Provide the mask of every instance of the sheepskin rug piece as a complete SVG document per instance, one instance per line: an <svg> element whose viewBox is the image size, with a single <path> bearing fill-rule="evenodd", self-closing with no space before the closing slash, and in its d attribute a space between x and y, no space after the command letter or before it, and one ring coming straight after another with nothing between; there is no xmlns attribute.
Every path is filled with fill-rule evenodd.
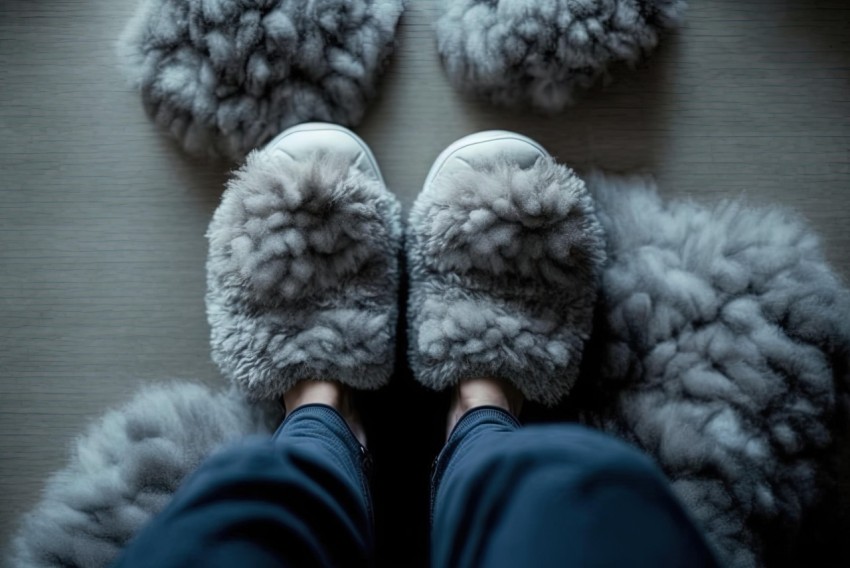
<svg viewBox="0 0 850 568"><path fill-rule="evenodd" d="M249 405L236 393L215 392L190 382L145 388L122 408L108 413L89 427L88 431L75 442L68 465L49 479L40 502L24 519L14 542L9 565L26 568L69 567L104 567L111 564L126 544L148 520L165 506L183 479L197 467L204 458L224 445L250 434L269 434L280 420L280 411L274 406Z"/></svg>
<svg viewBox="0 0 850 568"><path fill-rule="evenodd" d="M222 156L238 161L288 127L311 119L351 126L358 124L375 92L378 78L394 46L395 31L405 0L142 0L119 40L118 51L126 75L140 94L148 116L191 154Z"/></svg>
<svg viewBox="0 0 850 568"><path fill-rule="evenodd" d="M655 48L663 31L675 27L681 19L686 6L685 0L444 0L444 11L437 24L438 49L448 76L456 88L475 94L497 104L509 106L530 106L544 112L555 112L574 102L577 92L589 87L602 77L607 77L610 66L619 63L633 65Z"/></svg>
<svg viewBox="0 0 850 568"><path fill-rule="evenodd" d="M402 246L401 205L380 181L366 174L341 156L318 153L297 162L273 147L252 153L244 166L231 179L209 226L207 314L211 329L212 357L224 374L251 400L278 398L299 380L331 377L359 389L375 389L389 382L395 363L395 339L398 315L399 261Z"/></svg>
<svg viewBox="0 0 850 568"><path fill-rule="evenodd" d="M410 290L408 314L410 339L409 362L418 381L438 391L471 376L497 376L514 383L527 399L553 405L568 393L577 378L584 344L589 336L601 268L605 258L602 232L583 181L573 171L549 158L541 158L529 167L522 167L506 156L469 163L469 167L438 175L420 194L411 210L407 243Z"/></svg>
<svg viewBox="0 0 850 568"><path fill-rule="evenodd" d="M797 215L774 208L751 208L737 201L709 207L685 201L662 203L649 179L593 176L588 179L606 235L609 260L604 271L599 316L577 392L586 391L577 402L587 423L630 440L656 458L672 481L675 489L728 565L739 568L763 566L769 553L774 559L783 556L782 546L792 544L804 513L820 496L825 459L838 432L839 395L846 393L850 355L850 294L826 264L816 236Z"/></svg>

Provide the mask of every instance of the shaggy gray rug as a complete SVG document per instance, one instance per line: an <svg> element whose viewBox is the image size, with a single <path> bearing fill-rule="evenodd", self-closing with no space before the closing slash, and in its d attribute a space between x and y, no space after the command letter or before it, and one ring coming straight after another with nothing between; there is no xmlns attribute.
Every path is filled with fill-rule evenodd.
<svg viewBox="0 0 850 568"><path fill-rule="evenodd" d="M826 265L816 237L797 216L774 208L749 208L735 201L709 207L686 202L662 203L648 179L614 178L591 176L587 184L597 199L597 215L607 234L608 261L604 273L596 327L585 357L585 371L575 387L587 423L634 441L655 457L671 478L676 490L727 564L739 568L763 565L767 536L773 546L792 541L805 512L821 496L824 459L835 442L838 394L844 392L850 360L850 294ZM244 402L194 386L172 387L144 393L122 410L110 413L78 441L69 466L49 480L43 499L25 519L14 546L14 566L104 566L147 519L162 507L179 482L203 457L227 441L247 433L268 431L266 411L249 408Z"/></svg>
<svg viewBox="0 0 850 568"><path fill-rule="evenodd" d="M821 488L820 467L834 439L839 394L846 392L848 366L850 359L850 293L826 264L816 235L795 214L776 208L751 208L739 202L726 202L710 207L682 201L665 204L660 200L651 181L639 178L614 178L598 174L586 180L596 199L599 218L606 232L609 262L603 273L602 296L585 384L591 396L582 407L585 422L637 443L660 463L677 491L729 565L739 567L761 566L767 534L773 546L792 543L803 513L816 502Z"/></svg>
<svg viewBox="0 0 850 568"><path fill-rule="evenodd" d="M274 405L250 405L234 393L214 392L195 383L176 383L145 388L122 408L109 412L90 427L73 445L68 465L49 479L40 502L23 519L19 533L12 545L11 566L31 568L64 567L104 567L111 564L128 541L151 517L162 509L185 477L195 469L204 458L220 447L247 435L269 433L280 419L280 411Z"/></svg>
<svg viewBox="0 0 850 568"><path fill-rule="evenodd" d="M345 125L358 125L375 93L378 77L394 47L395 29L403 9L403 0L142 0L120 39L118 49L126 74L135 88L139 89L147 115L191 153L240 159L291 125L315 119Z"/></svg>
<svg viewBox="0 0 850 568"><path fill-rule="evenodd" d="M510 106L529 105L543 111L556 112L573 102L578 91L589 87L608 73L610 66L619 63L633 65L655 48L663 31L674 27L682 17L687 2L682 0L443 0L444 12L437 24L438 47L448 76L455 87L480 96L498 104Z"/></svg>

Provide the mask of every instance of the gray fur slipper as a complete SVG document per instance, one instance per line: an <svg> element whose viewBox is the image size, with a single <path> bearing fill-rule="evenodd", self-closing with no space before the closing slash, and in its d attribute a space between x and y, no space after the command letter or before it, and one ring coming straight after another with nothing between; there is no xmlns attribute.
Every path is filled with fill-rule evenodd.
<svg viewBox="0 0 850 568"><path fill-rule="evenodd" d="M602 232L584 184L571 170L556 163L537 143L510 132L485 132L462 139L448 148L437 160L411 212L407 245L411 283L409 305L410 363L417 379L427 386L440 390L472 376L496 376L514 383L528 399L552 405L569 392L576 378L584 342L588 338L604 251Z"/></svg>
<svg viewBox="0 0 850 568"><path fill-rule="evenodd" d="M374 389L386 384L393 370L398 303L398 258L401 248L400 204L386 187L368 146L348 130L331 125L307 124L286 131L263 150L249 155L246 165L231 180L209 227L207 314L211 329L212 356L224 374L252 399L277 398L300 379L333 379L357 388Z"/></svg>
<svg viewBox="0 0 850 568"><path fill-rule="evenodd" d="M450 79L457 88L476 94L502 105L529 105L548 112L558 111L573 102L576 92L592 85L614 64L623 63L633 65L656 47L661 31L677 25L687 4L683 0L444 0L446 8L437 25L438 48Z"/></svg>
<svg viewBox="0 0 850 568"><path fill-rule="evenodd" d="M286 128L308 120L320 120L353 126L360 122L372 97L384 64L394 49L396 28L404 6L402 0L142 0L120 39L118 49L126 75L140 92L146 112L153 121L193 154L221 156L240 161L252 149L258 148Z"/></svg>

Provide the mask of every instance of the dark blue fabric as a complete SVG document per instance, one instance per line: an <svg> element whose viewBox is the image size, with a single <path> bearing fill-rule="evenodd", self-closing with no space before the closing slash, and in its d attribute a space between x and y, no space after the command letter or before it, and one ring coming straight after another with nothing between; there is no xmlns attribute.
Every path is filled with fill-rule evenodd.
<svg viewBox="0 0 850 568"><path fill-rule="evenodd" d="M575 425L521 427L511 415L498 408L480 408L467 413L456 426L434 466L432 481L432 565L440 568L469 567L628 566L632 567L711 566L716 564L701 535L672 494L664 477L648 458L631 447L608 436ZM173 502L132 541L117 564L124 567L260 567L369 566L374 556L373 522L368 484L368 456L341 416L329 407L310 404L291 413L271 440L252 440L212 456L176 493Z"/></svg>
<svg viewBox="0 0 850 568"><path fill-rule="evenodd" d="M435 463L432 479L432 566L443 568L489 567L631 567L716 566L716 561L698 530L673 495L665 478L649 458L630 446L611 437L577 425L521 426L509 413L497 408L478 408L462 416Z"/></svg>
<svg viewBox="0 0 850 568"><path fill-rule="evenodd" d="M130 543L116 565L125 567L298 567L370 566L374 557L371 506L365 466L368 456L342 417L332 408L321 405L306 405L292 412L271 439L250 440L212 456L178 490L173 501Z"/></svg>

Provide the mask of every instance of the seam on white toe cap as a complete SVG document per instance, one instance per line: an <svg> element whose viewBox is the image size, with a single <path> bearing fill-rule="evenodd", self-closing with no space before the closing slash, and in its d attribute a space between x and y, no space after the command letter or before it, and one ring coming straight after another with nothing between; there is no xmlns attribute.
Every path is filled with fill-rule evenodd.
<svg viewBox="0 0 850 568"><path fill-rule="evenodd" d="M495 130L475 133L464 137L449 145L437 158L427 176L423 188L427 189L451 159L455 158L466 150L473 148L480 150L482 159L488 154L492 159L499 155L510 156L511 152L506 151L510 142L516 143L516 150L536 154L535 161L539 156L548 157L549 153L538 143L532 139L523 135L509 131ZM497 144L501 151L495 151ZM533 165L528 163L526 167Z"/></svg>
<svg viewBox="0 0 850 568"><path fill-rule="evenodd" d="M367 143L351 130L336 124L312 122L296 125L282 132L265 146L262 151L267 152L281 150L294 161L305 157L309 154L318 151L326 151L333 154L335 147L337 151L350 153L352 162L359 170L378 179L381 183L385 183L382 173L373 152ZM300 142L305 145L302 151L296 153L291 150L287 151L281 147L285 144L294 144L293 136L301 138ZM356 146L357 150L356 155L352 152ZM361 164L365 158L366 164Z"/></svg>

